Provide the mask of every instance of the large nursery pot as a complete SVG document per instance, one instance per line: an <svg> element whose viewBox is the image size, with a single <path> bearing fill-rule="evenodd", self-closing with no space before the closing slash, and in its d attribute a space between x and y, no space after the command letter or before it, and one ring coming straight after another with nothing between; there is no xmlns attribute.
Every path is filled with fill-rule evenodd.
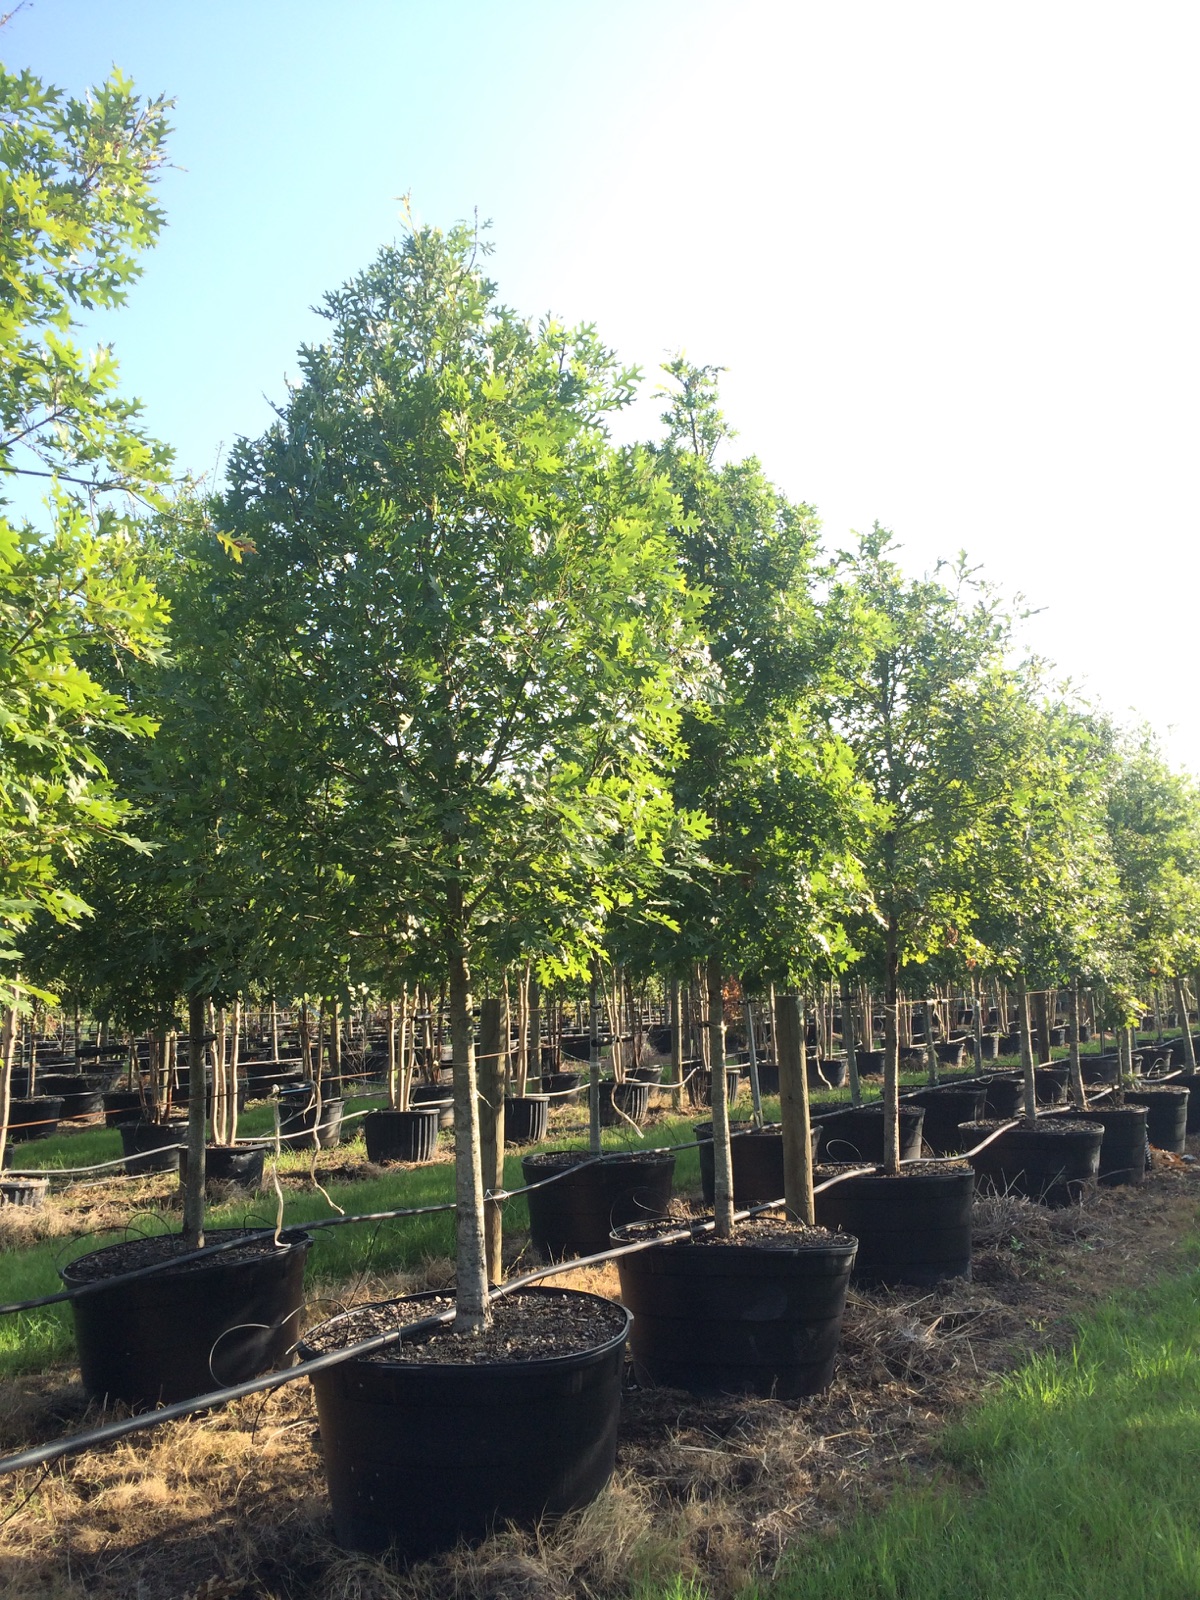
<svg viewBox="0 0 1200 1600"><path fill-rule="evenodd" d="M437 1147L439 1115L437 1106L415 1107L406 1111L386 1109L370 1111L363 1121L368 1159L373 1163L402 1162L426 1162L432 1159Z"/></svg>
<svg viewBox="0 0 1200 1600"><path fill-rule="evenodd" d="M782 1132L779 1128L754 1129L745 1121L731 1124L731 1151L735 1209L745 1209L781 1199L785 1194ZM698 1153L704 1204L711 1208L714 1202L715 1176L712 1122L694 1124L694 1131L700 1143ZM810 1132L811 1159L816 1160L822 1134L821 1126L813 1122Z"/></svg>
<svg viewBox="0 0 1200 1600"><path fill-rule="evenodd" d="M1004 1120L1020 1114L1023 1106L1024 1085L1020 1075L1005 1074L988 1076L985 1087L985 1107L984 1114L986 1118Z"/></svg>
<svg viewBox="0 0 1200 1600"><path fill-rule="evenodd" d="M1185 1088L1189 1091L1186 1119L1186 1133L1190 1135L1200 1132L1200 1072L1184 1071L1172 1081L1175 1086Z"/></svg>
<svg viewBox="0 0 1200 1600"><path fill-rule="evenodd" d="M1081 1057L1081 1074L1085 1084L1116 1084L1120 1081L1121 1069L1119 1058L1113 1054L1109 1055L1085 1056Z"/></svg>
<svg viewBox="0 0 1200 1600"><path fill-rule="evenodd" d="M1147 1137L1151 1146L1170 1153L1181 1154L1185 1151L1190 1094L1187 1088L1174 1083L1159 1086L1142 1086L1124 1091L1126 1103L1146 1106L1147 1110Z"/></svg>
<svg viewBox="0 0 1200 1600"><path fill-rule="evenodd" d="M848 1072L848 1063L844 1057L829 1057L821 1058L809 1057L806 1064L806 1072L808 1087L812 1090L843 1088L847 1080Z"/></svg>
<svg viewBox="0 0 1200 1600"><path fill-rule="evenodd" d="M320 1104L320 1122L318 1127L317 1101L311 1084L305 1083L293 1088L285 1088L280 1095L280 1135L287 1148L301 1150L312 1148L315 1140L317 1149L337 1148L341 1141L344 1100L339 1096L322 1096Z"/></svg>
<svg viewBox="0 0 1200 1600"><path fill-rule="evenodd" d="M857 1051L856 1061L860 1074L874 1076L883 1074L885 1069L886 1054L885 1050L867 1049Z"/></svg>
<svg viewBox="0 0 1200 1600"><path fill-rule="evenodd" d="M975 1177L972 1167L958 1160L907 1164L898 1177L879 1172L846 1177L815 1195L817 1222L826 1228L855 1235L859 1242L853 1273L855 1281L875 1285L931 1285L952 1278L971 1277L972 1217ZM837 1168L821 1168L816 1175L818 1183L837 1174Z"/></svg>
<svg viewBox="0 0 1200 1600"><path fill-rule="evenodd" d="M586 1080L584 1073L572 1071L550 1072L542 1072L539 1080L541 1091L549 1097L552 1105L562 1105L577 1104L581 1098Z"/></svg>
<svg viewBox="0 0 1200 1600"><path fill-rule="evenodd" d="M777 1095L780 1091L780 1078L778 1064L772 1061L760 1061L755 1065L759 1081L760 1095Z"/></svg>
<svg viewBox="0 0 1200 1600"><path fill-rule="evenodd" d="M647 1121L651 1084L627 1080L619 1084L613 1080L605 1080L600 1083L600 1121L602 1126L622 1126L632 1122L639 1126Z"/></svg>
<svg viewBox="0 0 1200 1600"><path fill-rule="evenodd" d="M711 1106L711 1072L697 1066L692 1072L688 1080L688 1091L692 1106L700 1108ZM736 1100L740 1091L741 1081L740 1068L735 1065L725 1065L727 1100L732 1105Z"/></svg>
<svg viewBox="0 0 1200 1600"><path fill-rule="evenodd" d="M186 1141L187 1124L182 1121L155 1123L140 1121L119 1124L119 1129L124 1157L124 1171L128 1175L179 1171L181 1150Z"/></svg>
<svg viewBox="0 0 1200 1600"><path fill-rule="evenodd" d="M265 1149L248 1145L208 1145L205 1151L205 1184L234 1183L249 1189L258 1189L262 1184L265 1160ZM186 1182L188 1166L187 1147L177 1152L181 1183Z"/></svg>
<svg viewBox="0 0 1200 1600"><path fill-rule="evenodd" d="M1069 1066L1064 1064L1060 1066L1037 1066L1034 1071L1036 1104L1046 1107L1055 1106L1065 1103L1069 1074Z"/></svg>
<svg viewBox="0 0 1200 1600"><path fill-rule="evenodd" d="M118 1127L124 1124L144 1121L147 1104L145 1097L137 1090L110 1090L103 1093L102 1099L107 1127Z"/></svg>
<svg viewBox="0 0 1200 1600"><path fill-rule="evenodd" d="M556 1260L608 1250L613 1228L665 1216L670 1203L676 1159L673 1152L652 1149L604 1156L600 1161L583 1151L538 1152L521 1159L525 1184L537 1184L552 1176L556 1180L530 1191L527 1197L532 1247L540 1256Z"/></svg>
<svg viewBox="0 0 1200 1600"><path fill-rule="evenodd" d="M142 1408L199 1395L243 1381L286 1362L299 1330L305 1259L312 1240L306 1233L291 1233L277 1246L269 1235L240 1249L172 1267L133 1281L118 1282L71 1300L83 1384L90 1396ZM172 1234L126 1240L79 1257L60 1270L68 1290L184 1253L181 1235ZM205 1244L220 1242L249 1230L222 1229L206 1232Z"/></svg>
<svg viewBox="0 0 1200 1600"><path fill-rule="evenodd" d="M968 1042L964 1037L952 1040L935 1042L935 1053L939 1063L953 1069L959 1068L963 1065L964 1055Z"/></svg>
<svg viewBox="0 0 1200 1600"><path fill-rule="evenodd" d="M1031 1127L1025 1121L1009 1129L971 1157L981 1192L1015 1193L1053 1208L1079 1201L1085 1189L1097 1180L1103 1127L1081 1119L1047 1116ZM995 1120L964 1124L962 1131L969 1149L997 1129Z"/></svg>
<svg viewBox="0 0 1200 1600"><path fill-rule="evenodd" d="M547 1135L550 1104L548 1096L544 1094L531 1094L523 1096L506 1096L504 1103L504 1139L506 1145L510 1145L541 1142Z"/></svg>
<svg viewBox="0 0 1200 1600"><path fill-rule="evenodd" d="M922 1106L925 1112L922 1128L923 1143L937 1156L960 1153L964 1147L960 1129L962 1123L979 1119L984 1113L986 1090L983 1085L928 1087L907 1097L909 1103Z"/></svg>
<svg viewBox="0 0 1200 1600"><path fill-rule="evenodd" d="M41 1208L48 1190L48 1179L41 1177L2 1177L0 1181L0 1206L10 1205L31 1208Z"/></svg>
<svg viewBox="0 0 1200 1600"><path fill-rule="evenodd" d="M498 1300L493 1308L499 1329L508 1307L541 1303L559 1329L586 1315L593 1331L583 1347L560 1354L508 1359L501 1353L476 1361L457 1360L456 1340L433 1337L415 1359L398 1360L394 1349L350 1359L312 1376L336 1539L351 1549L377 1553L391 1546L404 1559L419 1559L512 1522L526 1525L587 1505L605 1487L615 1464L624 1347L631 1318L623 1306L578 1291L538 1287ZM443 1309L439 1296L428 1293L357 1309L312 1329L299 1348L303 1359Z"/></svg>
<svg viewBox="0 0 1200 1600"><path fill-rule="evenodd" d="M821 1391L831 1382L857 1240L771 1218L737 1225L735 1239L722 1242L710 1234L657 1245L617 1258L622 1300L634 1315L630 1346L639 1382L682 1388L695 1393L747 1393L788 1399ZM670 1224L648 1224L621 1230L613 1236L624 1244Z"/></svg>
<svg viewBox="0 0 1200 1600"><path fill-rule="evenodd" d="M849 1108L815 1118L823 1130L825 1158L833 1162L852 1161L880 1163L884 1160L884 1129L883 1108L879 1102L868 1105ZM920 1156L924 1115L924 1107L907 1101L900 1104L900 1128L901 1160L915 1159Z"/></svg>
<svg viewBox="0 0 1200 1600"><path fill-rule="evenodd" d="M8 1125L8 1137L14 1142L47 1138L55 1132L63 1110L62 1096L36 1095L29 1098L11 1098Z"/></svg>
<svg viewBox="0 0 1200 1600"><path fill-rule="evenodd" d="M1120 1106L1106 1105L1071 1112L1072 1118L1094 1122L1103 1128L1104 1134L1099 1156L1098 1181L1104 1185L1141 1184L1145 1179L1147 1135L1147 1108L1142 1105L1125 1104Z"/></svg>
<svg viewBox="0 0 1200 1600"><path fill-rule="evenodd" d="M433 1106L438 1110L438 1129L448 1129L454 1127L454 1112L452 1084L431 1084L423 1083L413 1085L410 1090L409 1099L410 1107L417 1109Z"/></svg>

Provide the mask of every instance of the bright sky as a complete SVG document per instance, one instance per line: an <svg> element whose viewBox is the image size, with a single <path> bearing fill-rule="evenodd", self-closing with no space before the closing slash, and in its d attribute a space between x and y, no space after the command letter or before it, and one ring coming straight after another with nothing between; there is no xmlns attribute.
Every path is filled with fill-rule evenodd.
<svg viewBox="0 0 1200 1600"><path fill-rule="evenodd" d="M78 93L116 63L144 90L176 97L174 161L162 190L170 225L128 307L109 328L131 391L188 470L210 472L234 436L262 431L301 341L319 332L309 308L398 232L399 196L410 190L419 218L444 225L473 212L494 220L492 272L509 304L596 323L606 340L650 375L670 350L725 367L725 411L780 485L819 508L830 546L877 519L897 532L914 572L964 547L992 578L1045 610L1027 626L1031 642L1120 716L1134 708L1160 731L1173 758L1200 773L1200 703L1193 664L1200 577L1196 468L1200 318L1197 288L1200 12L1194 4L1093 0L903 0L54 0L37 0L0 33L0 55Z"/></svg>

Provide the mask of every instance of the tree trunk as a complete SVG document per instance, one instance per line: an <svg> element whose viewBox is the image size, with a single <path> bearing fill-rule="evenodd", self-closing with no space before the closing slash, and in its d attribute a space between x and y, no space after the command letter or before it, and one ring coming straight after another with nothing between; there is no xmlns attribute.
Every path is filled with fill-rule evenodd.
<svg viewBox="0 0 1200 1600"><path fill-rule="evenodd" d="M776 1057L780 1081L785 1200L789 1214L810 1226L815 1222L810 1125L803 1015L799 997L794 994L780 994L775 997L773 1010Z"/></svg>
<svg viewBox="0 0 1200 1600"><path fill-rule="evenodd" d="M1033 1125L1037 1117L1036 1094L1036 1081L1034 1073L1034 1060L1029 1000L1024 969L1018 971L1018 1019L1022 1068L1024 1084L1024 1116L1027 1123Z"/></svg>
<svg viewBox="0 0 1200 1600"><path fill-rule="evenodd" d="M0 1032L0 1169L2 1169L7 1142L12 1098L12 1080L18 1032L18 1012L15 1004L4 1009L3 1028Z"/></svg>
<svg viewBox="0 0 1200 1600"><path fill-rule="evenodd" d="M501 997L487 998L481 1004L478 1066L481 1173L485 1195L503 1188L504 1146L504 1097L508 1034L507 1010ZM485 1198L484 1207L486 1264L489 1283L499 1283L502 1276L502 1202Z"/></svg>
<svg viewBox="0 0 1200 1600"><path fill-rule="evenodd" d="M203 1245L205 1186L206 1102L206 1049L204 1044L206 1000L204 996L192 993L189 997L189 1047L188 1054L189 1092L186 1140L187 1156L187 1172L183 1197L183 1240L186 1248L197 1249Z"/></svg>
<svg viewBox="0 0 1200 1600"><path fill-rule="evenodd" d="M935 1000L929 995L926 999L926 1042L925 1046L928 1082L931 1086L937 1085L939 1078L939 1065L934 1034Z"/></svg>
<svg viewBox="0 0 1200 1600"><path fill-rule="evenodd" d="M398 1091L398 1066L397 1043L395 1025L395 1000L388 1000L386 1008L387 1057L387 1088L389 1109L399 1110Z"/></svg>
<svg viewBox="0 0 1200 1600"><path fill-rule="evenodd" d="M899 1027L898 952L899 932L896 918L889 918L885 941L886 977L884 1019L885 1024L884 1101L884 1171L893 1176L900 1174L901 1152L899 1117Z"/></svg>
<svg viewBox="0 0 1200 1600"><path fill-rule="evenodd" d="M675 1112L681 1112L683 1107L684 1061L684 1047L683 1036L684 1028L682 983L678 977L671 977L669 992L669 1014L671 1029L671 1059L672 1105Z"/></svg>
<svg viewBox="0 0 1200 1600"><path fill-rule="evenodd" d="M1087 1109L1086 1089L1082 1076L1079 1034L1080 1030L1080 999L1078 978L1074 976L1068 993L1069 1015L1069 1028L1068 1032L1070 1081L1072 1102L1077 1108Z"/></svg>
<svg viewBox="0 0 1200 1600"><path fill-rule="evenodd" d="M462 927L462 888L452 883L449 893L452 932L449 949L449 987L455 1129L456 1264L457 1274L455 1333L476 1334L490 1325L484 1231L484 1215L479 1112L471 1010L470 979Z"/></svg>
<svg viewBox="0 0 1200 1600"><path fill-rule="evenodd" d="M752 1120L755 1127L760 1129L763 1125L761 1087L759 1077L753 1011L751 1001L743 993L743 1014L749 1058L749 1073L752 1101Z"/></svg>
<svg viewBox="0 0 1200 1600"><path fill-rule="evenodd" d="M527 1046L525 1067L526 1081L529 1075L540 1077L542 1072L541 1055L542 1011L540 989L536 974L531 970L528 982L528 1024L529 1034ZM519 1092L524 1093L524 1088Z"/></svg>
<svg viewBox="0 0 1200 1600"><path fill-rule="evenodd" d="M707 960L708 1029L711 1061L710 1094L713 1129L714 1179L714 1219L717 1238L731 1238L734 1224L734 1206L727 1083L725 1073L725 1028L720 957L714 953Z"/></svg>
<svg viewBox="0 0 1200 1600"><path fill-rule="evenodd" d="M852 987L848 973L842 972L840 986L842 1013L842 1041L846 1052L851 1104L858 1107L862 1102L862 1091L857 1058L858 1054L853 1015Z"/></svg>
<svg viewBox="0 0 1200 1600"><path fill-rule="evenodd" d="M977 977L972 976L972 988L975 1066L977 1073L983 1070L983 1038L984 1026L982 985Z"/></svg>
<svg viewBox="0 0 1200 1600"><path fill-rule="evenodd" d="M601 1154L600 1092L600 1058L598 973L594 963L591 972L589 991L589 1142L591 1154Z"/></svg>
<svg viewBox="0 0 1200 1600"><path fill-rule="evenodd" d="M1175 976L1173 980L1176 1008L1181 1018L1186 1062L1190 1071L1194 1073L1196 1069L1196 1056L1183 982L1181 978Z"/></svg>
<svg viewBox="0 0 1200 1600"><path fill-rule="evenodd" d="M1053 1057L1050 1045L1050 1028L1051 1022L1048 993L1043 990L1036 993L1032 998L1036 1018L1037 1050L1035 1065L1047 1062Z"/></svg>

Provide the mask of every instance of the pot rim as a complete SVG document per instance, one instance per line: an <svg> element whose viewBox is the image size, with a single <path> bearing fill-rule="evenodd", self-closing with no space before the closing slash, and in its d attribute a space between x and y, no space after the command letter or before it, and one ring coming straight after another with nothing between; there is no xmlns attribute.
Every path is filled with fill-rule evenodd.
<svg viewBox="0 0 1200 1600"><path fill-rule="evenodd" d="M562 1299L568 1297L589 1299L620 1310L625 1320L621 1331L588 1348L530 1360L491 1361L484 1363L442 1361L413 1363L389 1360L379 1351L364 1357L350 1357L341 1365L350 1366L369 1363L370 1367L413 1375L418 1382L420 1375L454 1373L487 1375L500 1372L527 1375L561 1371L573 1363L606 1355L626 1342L634 1317L622 1303L587 1291L531 1285L518 1292ZM419 1304L446 1297L439 1291L433 1290L366 1303L327 1319L309 1332L314 1333L372 1308ZM314 1349L306 1336L297 1341L296 1349L301 1361L332 1352Z"/></svg>
<svg viewBox="0 0 1200 1600"><path fill-rule="evenodd" d="M244 1260L228 1262L229 1252L185 1263L181 1268L164 1265L153 1274L131 1282L144 1283L156 1278L180 1276L209 1268L230 1265L243 1267L252 1264ZM271 1255L263 1254L262 1260L274 1260L297 1250L307 1251L313 1242L312 1235L304 1232L302 1228L285 1229ZM76 1279L71 1276L72 1268L86 1260L91 1260L123 1245L129 1241L120 1240L96 1250L86 1252L64 1264L58 1270L60 1280L72 1287L78 1282L95 1283L105 1279ZM206 1231L206 1242L217 1242L213 1237L232 1232L259 1232L255 1230L217 1228ZM114 1287L121 1288L123 1272L113 1273ZM153 1237L179 1239L181 1234L162 1234Z"/></svg>

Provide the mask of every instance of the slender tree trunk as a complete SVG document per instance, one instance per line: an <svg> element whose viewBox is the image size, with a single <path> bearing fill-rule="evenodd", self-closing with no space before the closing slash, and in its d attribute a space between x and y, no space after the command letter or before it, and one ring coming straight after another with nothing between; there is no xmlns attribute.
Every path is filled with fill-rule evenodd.
<svg viewBox="0 0 1200 1600"><path fill-rule="evenodd" d="M541 1055L542 1016L541 993L536 974L531 970L529 975L527 991L528 1001L528 1020L529 1036L527 1045L525 1070L527 1076L531 1074L540 1078L542 1072ZM519 1092L524 1093L524 1088Z"/></svg>
<svg viewBox="0 0 1200 1600"><path fill-rule="evenodd" d="M601 1154L600 1092L600 1075L599 982L597 969L594 963L591 970L588 1007L589 1031L589 1141L591 1153Z"/></svg>
<svg viewBox="0 0 1200 1600"><path fill-rule="evenodd" d="M192 993L189 997L189 1092L186 1140L187 1170L183 1199L183 1240L186 1248L195 1249L203 1245L205 1182L206 1102L206 1048L204 1043L206 1002L204 996Z"/></svg>
<svg viewBox="0 0 1200 1600"><path fill-rule="evenodd" d="M669 1012L671 1031L671 1057L672 1107L677 1112L683 1111L684 1047L683 988L679 978L672 976L669 985Z"/></svg>
<svg viewBox="0 0 1200 1600"><path fill-rule="evenodd" d="M504 1145L504 1093L509 1019L506 1006L499 996L481 1002L478 1067L481 1170L484 1192L497 1192L503 1187ZM485 1247L488 1281L494 1284L500 1282L502 1275L502 1202L484 1199Z"/></svg>
<svg viewBox="0 0 1200 1600"><path fill-rule="evenodd" d="M516 1060L515 1091L518 1097L525 1095L529 1076L530 994L530 970L527 963L518 983L518 1043Z"/></svg>
<svg viewBox="0 0 1200 1600"><path fill-rule="evenodd" d="M753 1012L750 1000L743 993L743 1013L749 1057L749 1072L752 1100L752 1120L755 1127L760 1129L763 1125L763 1118L761 1088L759 1076Z"/></svg>
<svg viewBox="0 0 1200 1600"><path fill-rule="evenodd" d="M859 1073L853 1012L852 987L848 973L842 972L840 984L843 1029L842 1036L846 1053L851 1102L856 1107L862 1104L862 1091Z"/></svg>
<svg viewBox="0 0 1200 1600"><path fill-rule="evenodd" d="M810 1226L815 1222L810 1124L803 1012L799 997L794 994L775 995L773 1011L776 1058L780 1079L782 1136L784 1165L785 1200L789 1214Z"/></svg>
<svg viewBox="0 0 1200 1600"><path fill-rule="evenodd" d="M1029 1002L1024 967L1018 971L1018 1019L1022 1068L1024 1084L1024 1117L1031 1126L1037 1119L1035 1068Z"/></svg>
<svg viewBox="0 0 1200 1600"><path fill-rule="evenodd" d="M896 918L890 917L885 938L886 979L885 1000L884 1121L884 1171L893 1176L900 1174L901 1152L899 1117L899 1000L898 977L899 956L898 947L899 933Z"/></svg>
<svg viewBox="0 0 1200 1600"><path fill-rule="evenodd" d="M397 1045L395 1026L395 1000L388 1000L386 1010L387 1054L387 1090L389 1107L393 1110L399 1109L398 1094L398 1068Z"/></svg>
<svg viewBox="0 0 1200 1600"><path fill-rule="evenodd" d="M935 1002L931 995L926 998L926 1039L925 1046L928 1082L932 1086L937 1085L939 1078L939 1064L934 1033Z"/></svg>
<svg viewBox="0 0 1200 1600"><path fill-rule="evenodd" d="M976 1071L981 1071L983 1066L983 1037L984 1029L982 985L977 977L972 976L972 987L975 1063Z"/></svg>
<svg viewBox="0 0 1200 1600"><path fill-rule="evenodd" d="M1072 1104L1081 1109L1087 1109L1086 1089L1082 1076L1080 1045L1080 998L1078 977L1073 977L1068 993L1069 1019L1068 1039L1069 1047L1069 1069Z"/></svg>
<svg viewBox="0 0 1200 1600"><path fill-rule="evenodd" d="M713 1132L714 1178L714 1216L716 1236L725 1239L732 1237L734 1223L734 1206L728 1099L725 1069L725 1028L720 955L713 954L707 960L708 1027L711 1063L711 1101Z"/></svg>
<svg viewBox="0 0 1200 1600"><path fill-rule="evenodd" d="M1185 1055L1185 1059L1190 1071L1194 1073L1196 1069L1196 1056L1193 1036L1191 1030L1186 997L1183 982L1180 977L1174 977L1173 982L1176 1007L1182 1022Z"/></svg>
<svg viewBox="0 0 1200 1600"><path fill-rule="evenodd" d="M451 933L449 945L449 987L455 1126L455 1178L457 1253L457 1276L455 1332L461 1334L481 1333L490 1323L484 1231L484 1214L478 1094L471 1009L470 978L465 944L461 887L453 882L448 892Z"/></svg>
<svg viewBox="0 0 1200 1600"><path fill-rule="evenodd" d="M0 1029L0 1169L2 1169L8 1138L8 1127L11 1115L12 1083L19 1024L17 1007L15 1003L4 1010L2 1031Z"/></svg>

